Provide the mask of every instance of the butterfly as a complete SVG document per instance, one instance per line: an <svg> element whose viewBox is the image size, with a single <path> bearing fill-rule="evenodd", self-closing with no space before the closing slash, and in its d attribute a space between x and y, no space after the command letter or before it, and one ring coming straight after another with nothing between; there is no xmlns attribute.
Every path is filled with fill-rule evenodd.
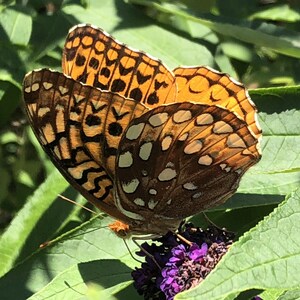
<svg viewBox="0 0 300 300"><path fill-rule="evenodd" d="M106 213L126 224L132 234L148 234L163 235L169 230L174 231L185 218L225 202L237 189L241 178L246 171L261 159L260 142L262 133L257 120L257 111L244 86L227 75L206 67L179 67L171 71L159 60L141 51L133 49L118 41L104 31L92 25L80 24L70 30L63 50L62 65L63 73L46 69L34 70L25 76L23 84L23 95L26 111L32 128L45 151L62 174L85 198Z"/></svg>

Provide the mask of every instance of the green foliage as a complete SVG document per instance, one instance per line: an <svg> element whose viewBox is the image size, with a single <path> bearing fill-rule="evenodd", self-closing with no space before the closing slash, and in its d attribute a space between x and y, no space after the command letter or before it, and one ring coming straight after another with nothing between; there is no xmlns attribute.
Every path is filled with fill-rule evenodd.
<svg viewBox="0 0 300 300"><path fill-rule="evenodd" d="M131 258L123 241L106 228L111 218L103 216L89 220L90 216L73 206L58 199L58 194L63 193L73 200L78 195L57 172L47 158L28 127L21 99L22 79L27 72L35 68L50 67L57 70L61 70L61 54L65 38L69 29L79 23L90 23L100 27L131 47L141 49L160 59L171 68L181 65L207 65L228 73L245 84L259 111L259 120L263 131L262 160L245 175L237 193L224 205L209 212L209 217L218 224L236 232L240 237L214 271L195 289L179 295L176 299L236 299L248 299L244 291L253 292L262 291L262 299L298 299L300 282L298 272L300 249L299 231L300 227L300 192L299 188L300 176L300 85L300 62L299 6L294 1L294 6L283 2L259 6L257 1L200 1L182 0L177 1L121 0L85 0L30 1L1 1L0 9L0 224L5 230L0 238L0 281L1 299L69 299L140 299L132 287L130 272L138 263ZM137 247L129 241L129 247L133 253ZM52 240L43 248L39 248L40 244ZM86 203L80 196L79 203ZM195 216L194 221L199 223L199 218Z"/></svg>

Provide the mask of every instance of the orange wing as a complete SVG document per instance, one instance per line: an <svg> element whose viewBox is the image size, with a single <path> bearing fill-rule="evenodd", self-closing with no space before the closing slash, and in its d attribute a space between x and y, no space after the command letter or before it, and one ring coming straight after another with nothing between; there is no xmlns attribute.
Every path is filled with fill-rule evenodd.
<svg viewBox="0 0 300 300"><path fill-rule="evenodd" d="M147 110L143 105L133 100L127 99L117 94L103 91L86 85L67 77L63 74L46 69L29 72L25 77L23 85L23 94L26 110L33 129L40 143L58 169L70 183L87 199L103 211L125 222L130 222L123 214L116 209L112 196L113 181L102 166L106 163L103 159L109 159L107 144L107 139L120 138L109 133L108 120L114 120L121 115L126 115L127 119L135 118ZM90 150L95 155L98 151L104 153L95 159Z"/></svg>
<svg viewBox="0 0 300 300"><path fill-rule="evenodd" d="M219 105L237 114L241 119L245 120L254 136L260 140L261 138L261 130L257 121L257 110L254 104L250 98L247 91L243 85L227 75L227 74L219 72L208 67L179 67L174 70L174 72L178 89L177 102L186 101L190 101L199 103L203 103L211 105Z"/></svg>
<svg viewBox="0 0 300 300"><path fill-rule="evenodd" d="M173 73L167 69L161 61L151 57L144 52L132 49L119 42L102 30L92 25L81 24L74 27L69 31L64 48L62 62L63 72L73 78L89 85L101 88L101 89L119 93L119 94L143 103L148 107L153 107L170 102L174 102L176 92L175 79Z"/></svg>
<svg viewBox="0 0 300 300"><path fill-rule="evenodd" d="M136 220L136 227L134 231L160 234L164 234L170 229L176 228L182 219L223 203L235 192L242 176L251 166L258 162L261 156L257 146L259 142L251 133L245 121L241 119L233 112L219 106L184 102L157 107L132 120L121 139L117 161L116 179L115 183L118 197L117 206L124 214Z"/></svg>

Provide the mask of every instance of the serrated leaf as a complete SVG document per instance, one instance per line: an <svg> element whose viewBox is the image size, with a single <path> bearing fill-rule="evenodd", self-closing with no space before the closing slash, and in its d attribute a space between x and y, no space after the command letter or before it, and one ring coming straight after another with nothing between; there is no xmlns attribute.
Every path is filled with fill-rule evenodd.
<svg viewBox="0 0 300 300"><path fill-rule="evenodd" d="M252 288L259 289L296 289L299 285L298 267L300 263L300 235L299 237L300 223L299 219L300 211L300 188L289 196L286 200L267 217L243 236L230 248L228 252L222 259L215 270L196 288L178 295L175 299L209 299L213 300L226 298L241 292Z"/></svg>
<svg viewBox="0 0 300 300"><path fill-rule="evenodd" d="M250 91L250 95L258 107L259 113L259 122L263 130L262 147L262 159L258 164L249 170L243 178L238 192L244 193L261 194L270 194L285 195L298 188L300 181L300 155L296 147L300 142L300 126L299 122L300 116L300 102L298 101L300 93L300 86L281 88L259 89Z"/></svg>

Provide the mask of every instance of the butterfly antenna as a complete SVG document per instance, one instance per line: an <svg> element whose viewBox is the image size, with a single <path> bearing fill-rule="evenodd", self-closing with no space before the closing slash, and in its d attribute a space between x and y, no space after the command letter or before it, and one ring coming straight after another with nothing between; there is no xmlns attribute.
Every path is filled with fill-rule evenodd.
<svg viewBox="0 0 300 300"><path fill-rule="evenodd" d="M97 215L97 213L90 209L70 199L60 194L58 194L58 198L59 197L64 200L78 206L83 209L93 214ZM43 243L39 245L39 249L40 247L41 249L46 247L52 244L55 239L54 240L50 240Z"/></svg>
<svg viewBox="0 0 300 300"><path fill-rule="evenodd" d="M131 257L136 261L142 264L142 261L139 260L135 257L133 255L128 245L126 240L124 238L123 240L125 245Z"/></svg>
<svg viewBox="0 0 300 300"><path fill-rule="evenodd" d="M79 207L83 209L96 215L97 213L90 209L70 199L60 194L57 195L62 199L71 203L78 206Z"/></svg>

